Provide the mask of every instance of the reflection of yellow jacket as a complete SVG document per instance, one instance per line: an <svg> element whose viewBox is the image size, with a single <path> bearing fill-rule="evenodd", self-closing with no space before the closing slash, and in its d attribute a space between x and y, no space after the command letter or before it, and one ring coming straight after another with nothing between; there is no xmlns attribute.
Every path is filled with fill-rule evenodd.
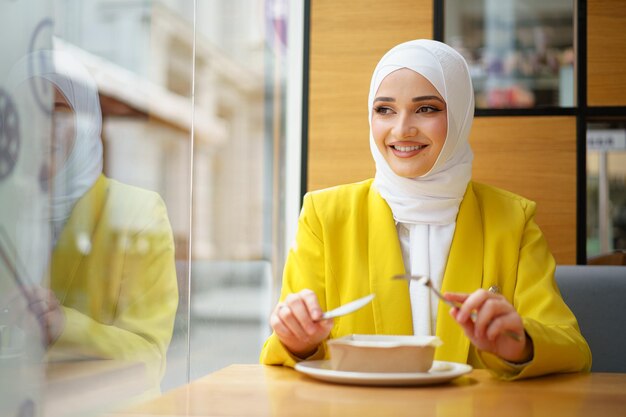
<svg viewBox="0 0 626 417"><path fill-rule="evenodd" d="M494 356L474 349L458 324L452 319L443 303L439 305L436 334L445 342L437 350L435 359L467 363L477 367L488 367L504 378L525 377L547 373L589 370L591 362L590 350L578 329L576 319L561 298L553 277L555 264L542 233L534 221L535 204L511 193L476 183L470 183L461 205L441 290L470 293L476 289L497 285L523 318L525 329L534 342L534 359L520 371ZM389 207L369 181L309 193L306 197L300 219L296 241L289 254L284 273L281 297L308 287L317 293L323 309L330 309L370 293L377 294L371 304L352 314L336 319L330 337L335 338L350 334L412 334L412 321L407 282L390 279L393 275L405 272L396 227ZM266 342L261 355L261 363L293 366L297 359L286 351L273 333ZM310 359L320 359L329 357L324 343Z"/></svg>
<svg viewBox="0 0 626 417"><path fill-rule="evenodd" d="M61 336L50 349L50 355L94 357L146 362L151 382L158 383L164 369L166 351L171 338L178 298L173 239L164 203L156 193L125 185L101 176L94 185L77 203L60 236L52 256L50 286L62 304L66 319L66 326Z"/></svg>

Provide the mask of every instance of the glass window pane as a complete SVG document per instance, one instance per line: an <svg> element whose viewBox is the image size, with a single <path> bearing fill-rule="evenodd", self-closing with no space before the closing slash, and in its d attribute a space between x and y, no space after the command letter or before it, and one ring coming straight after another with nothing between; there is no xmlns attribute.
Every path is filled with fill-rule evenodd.
<svg viewBox="0 0 626 417"><path fill-rule="evenodd" d="M273 275L279 267L275 265L278 212L283 187L281 182L283 167L281 148L284 143L284 105L287 2L236 0L227 2L215 1L198 2L197 19L198 30L196 64L196 120L215 120L219 128L207 129L205 138L196 138L194 153L194 221L192 253L191 340L191 377L195 378L232 363L257 363L260 349L269 331L268 322Z"/></svg>
<svg viewBox="0 0 626 417"><path fill-rule="evenodd" d="M191 196L193 33L193 2L41 1L41 10L30 2L1 2L1 19L20 23L15 29L15 45L2 44L2 56L12 56L5 85L19 112L19 121L8 106L10 138L17 131L21 146L8 145L9 154L17 156L17 164L2 182L2 200L16 203L1 214L8 233L2 250L9 253L8 269L2 269L2 285L13 286L20 278L24 283L16 297L29 300L23 315L35 322L30 327L9 321L10 329L1 336L11 344L34 333L39 340L19 342L30 348L39 346L38 362L42 395L31 397L37 415L90 415L152 396L188 380L188 265Z"/></svg>
<svg viewBox="0 0 626 417"><path fill-rule="evenodd" d="M86 289L82 297L89 299L89 309L113 310L106 317L94 316L93 320L123 329L115 337L117 343L109 348L103 340L102 356L145 363L147 384L155 394L187 381L188 324L188 262L190 227L191 161L192 144L193 2L152 1L130 2L107 1L91 2L65 0L55 2L55 30L57 47L71 53L90 73L98 87L102 117L103 175L108 180L107 195L111 203L107 208L110 218L110 244L116 248L108 252L104 272L100 272L102 284L92 283L90 287L101 285L103 290L111 293L111 299L100 300Z"/></svg>
<svg viewBox="0 0 626 417"><path fill-rule="evenodd" d="M545 1L541 0L445 0L444 41L462 53L468 62L474 85L477 108L524 108L547 107L571 107L575 106L574 51L574 32L573 28L574 2L570 0Z"/></svg>
<svg viewBox="0 0 626 417"><path fill-rule="evenodd" d="M619 252L626 252L626 122L620 121L594 122L588 125L587 138L587 256L590 263L622 263Z"/></svg>
<svg viewBox="0 0 626 417"><path fill-rule="evenodd" d="M46 369L43 364L49 335L55 330L40 326L38 317L29 306L32 301L46 299L46 274L50 257L50 229L45 213L49 207L50 191L41 178L47 171L51 131L52 89L40 79L31 76L48 63L49 55L38 53L43 50L49 50L52 44L52 8L47 0L27 2L0 2L0 136L0 416L39 415L44 399ZM32 305L42 311L47 304L40 302Z"/></svg>
<svg viewBox="0 0 626 417"><path fill-rule="evenodd" d="M133 1L32 0L0 3L0 161L0 346L0 415L95 415L162 393L231 363L257 363L261 346L269 333L268 316L284 253L284 220L288 53L287 27L290 7L299 2L254 0L218 1L161 0Z"/></svg>

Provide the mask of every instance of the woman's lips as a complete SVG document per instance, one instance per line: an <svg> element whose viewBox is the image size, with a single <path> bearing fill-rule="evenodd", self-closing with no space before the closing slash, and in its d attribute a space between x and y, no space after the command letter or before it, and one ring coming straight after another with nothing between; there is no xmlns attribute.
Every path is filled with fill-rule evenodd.
<svg viewBox="0 0 626 417"><path fill-rule="evenodd" d="M423 144L395 144L389 146L394 154L395 155L401 158L406 158L411 157L419 153L425 149L429 145Z"/></svg>

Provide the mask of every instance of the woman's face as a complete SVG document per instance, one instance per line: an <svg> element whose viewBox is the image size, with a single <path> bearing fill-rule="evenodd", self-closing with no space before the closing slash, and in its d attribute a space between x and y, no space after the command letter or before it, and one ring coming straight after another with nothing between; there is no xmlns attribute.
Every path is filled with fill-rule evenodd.
<svg viewBox="0 0 626 417"><path fill-rule="evenodd" d="M57 173L67 160L74 144L76 133L76 129L75 114L65 96L59 91L57 87L51 85L54 90L54 106L52 116L52 134L48 141L49 145L49 153L47 156L47 168L44 173L44 179L49 180Z"/></svg>
<svg viewBox="0 0 626 417"><path fill-rule="evenodd" d="M447 133L447 114L446 103L432 84L423 76L409 69L403 68L390 73L381 83L374 99L371 124L373 137L377 147L395 174L402 177L412 178L424 175L432 168L444 145Z"/></svg>

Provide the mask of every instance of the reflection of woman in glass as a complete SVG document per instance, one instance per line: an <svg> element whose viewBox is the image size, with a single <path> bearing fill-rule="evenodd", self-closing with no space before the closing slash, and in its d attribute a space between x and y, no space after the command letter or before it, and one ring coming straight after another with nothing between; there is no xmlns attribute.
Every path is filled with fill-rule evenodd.
<svg viewBox="0 0 626 417"><path fill-rule="evenodd" d="M156 193L119 183L102 175L101 111L95 82L80 63L65 54L54 52L54 71L38 75L55 88L54 133L49 168L42 173L42 180L52 196L49 210L54 248L51 261L49 291L39 287L31 288L30 306L38 315L47 332L50 356L116 359L145 362L152 381L158 383L164 369L166 351L171 338L178 298L172 233L163 201Z"/></svg>
<svg viewBox="0 0 626 417"><path fill-rule="evenodd" d="M554 372L589 370L591 357L589 349L578 328L574 317L561 298L554 282L555 262L534 219L535 203L513 194L471 181L472 153L468 141L474 110L473 90L466 62L455 50L437 41L419 40L397 45L381 59L372 78L369 97L370 146L377 168L375 179L310 193L305 197L295 244L287 258L280 301L269 319L274 331L262 349L262 363L289 365L304 359L321 359L327 356L325 340L351 334L437 334L444 344L436 350L436 359L465 363L490 369L503 378L519 378ZM419 283L392 280L393 275L406 273L431 277L433 284L462 307L450 310ZM319 320L323 311L371 293L377 294L371 304L354 313L332 320Z"/></svg>

